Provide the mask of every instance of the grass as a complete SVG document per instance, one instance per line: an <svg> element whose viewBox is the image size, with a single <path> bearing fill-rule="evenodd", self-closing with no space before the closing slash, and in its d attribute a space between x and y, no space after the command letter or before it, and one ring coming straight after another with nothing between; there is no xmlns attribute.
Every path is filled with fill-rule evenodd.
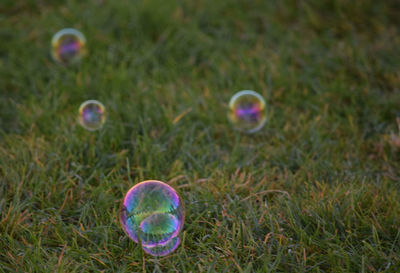
<svg viewBox="0 0 400 273"><path fill-rule="evenodd" d="M400 147L396 119L400 114L400 25L398 1L259 0L243 1L182 0L178 1L146 0L93 1L5 0L0 5L0 212L0 272L400 272ZM118 218L120 203L127 190L136 183L147 179L166 181L178 190L185 203L186 219L179 248L172 255L156 259L147 255L122 232ZM258 134L247 135L234 131L226 119L227 104L233 93L243 89L255 89L267 99L268 123ZM49 58L49 41L55 32L64 27L74 27L86 34L90 54L79 65L67 68L58 66ZM79 104L88 99L98 99L104 103L109 113L105 127L99 132L87 132L76 123Z"/></svg>

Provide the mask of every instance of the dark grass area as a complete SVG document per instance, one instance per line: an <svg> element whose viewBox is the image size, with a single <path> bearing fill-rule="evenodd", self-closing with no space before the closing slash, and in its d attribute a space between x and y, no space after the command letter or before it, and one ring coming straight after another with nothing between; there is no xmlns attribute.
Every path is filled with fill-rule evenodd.
<svg viewBox="0 0 400 273"><path fill-rule="evenodd" d="M396 121L400 113L400 2L395 0L330 1L198 0L164 1L158 0L74 1L4 0L0 5L0 272L349 272L400 272L400 143ZM124 193L136 183L148 179L165 180L179 191L186 205L186 221L179 248L172 255L157 259L142 253L140 247L126 237L119 225L118 212ZM252 136L233 131L226 118L227 104L232 94L243 89L255 89L267 99L268 121L263 130ZM86 34L90 54L77 66L65 68L53 63L49 53L50 39L55 32L64 27L74 27ZM76 123L79 104L88 98L103 101L109 113L105 127L100 132L87 132Z"/></svg>

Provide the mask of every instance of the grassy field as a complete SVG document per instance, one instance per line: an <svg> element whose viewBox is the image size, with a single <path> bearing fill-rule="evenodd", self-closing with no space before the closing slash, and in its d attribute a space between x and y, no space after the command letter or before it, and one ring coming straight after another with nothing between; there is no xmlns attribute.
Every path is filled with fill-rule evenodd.
<svg viewBox="0 0 400 273"><path fill-rule="evenodd" d="M396 0L327 1L259 0L178 0L59 1L41 0L1 0L0 8L0 272L400 272L400 137L396 119L400 114L400 2ZM127 190L138 182L146 179L158 179L168 183L178 190L185 203L186 219L179 248L170 256L155 258L146 254L123 233L118 217L121 201ZM233 131L226 117L228 100L241 89L255 89L267 99L268 122L262 131L252 136ZM49 48L52 35L64 27L74 27L82 31L88 39L89 54L79 66L60 67L51 60ZM79 104L88 99L98 99L107 107L108 117L105 127L99 132L86 132L76 121Z"/></svg>

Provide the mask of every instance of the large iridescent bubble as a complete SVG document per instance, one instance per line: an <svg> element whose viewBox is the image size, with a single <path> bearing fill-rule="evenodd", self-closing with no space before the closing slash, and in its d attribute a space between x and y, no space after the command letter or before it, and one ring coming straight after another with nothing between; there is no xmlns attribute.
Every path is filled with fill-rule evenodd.
<svg viewBox="0 0 400 273"><path fill-rule="evenodd" d="M121 225L128 236L134 241L141 244L144 251L153 256L164 256L169 254L177 248L180 242L179 235L184 223L184 210L182 201L176 191L168 185L160 181L152 180L148 180L140 183L132 187L127 193L123 201L120 216Z"/></svg>
<svg viewBox="0 0 400 273"><path fill-rule="evenodd" d="M254 91L250 90L244 90L235 94L231 99L229 103L229 108L228 117L233 125L237 130L249 133L253 133L259 131L265 124L267 119L266 116L266 104L264 99L261 95Z"/></svg>
<svg viewBox="0 0 400 273"><path fill-rule="evenodd" d="M90 131L92 131L97 130L101 128L105 122L106 117L105 108L103 104L96 100L88 100L81 104L79 108L79 114L78 119L80 124L86 129Z"/></svg>
<svg viewBox="0 0 400 273"><path fill-rule="evenodd" d="M51 48L52 46L51 54L54 60L61 64L66 65L73 64L81 60L86 53L86 40L83 34L77 30L72 28L67 28L61 30L54 35L51 41Z"/></svg>

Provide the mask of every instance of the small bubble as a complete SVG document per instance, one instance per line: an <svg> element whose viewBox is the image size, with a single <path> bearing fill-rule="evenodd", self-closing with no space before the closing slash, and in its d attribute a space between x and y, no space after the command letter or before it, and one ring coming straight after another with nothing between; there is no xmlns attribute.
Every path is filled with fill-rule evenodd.
<svg viewBox="0 0 400 273"><path fill-rule="evenodd" d="M266 104L264 99L261 95L254 91L250 90L244 90L235 94L231 99L229 103L229 108L228 117L233 125L237 130L249 133L254 133L258 131L265 125L266 121Z"/></svg>
<svg viewBox="0 0 400 273"><path fill-rule="evenodd" d="M105 122L106 116L105 112L105 108L103 104L96 100L88 100L81 104L79 108L79 115L78 119L80 124L86 129L90 131L92 131L97 130L101 128Z"/></svg>
<svg viewBox="0 0 400 273"><path fill-rule="evenodd" d="M73 64L79 62L86 53L86 40L83 34L77 30L72 28L65 28L56 33L53 37L51 41L51 48L52 46L51 55L55 61L61 64L68 65Z"/></svg>

